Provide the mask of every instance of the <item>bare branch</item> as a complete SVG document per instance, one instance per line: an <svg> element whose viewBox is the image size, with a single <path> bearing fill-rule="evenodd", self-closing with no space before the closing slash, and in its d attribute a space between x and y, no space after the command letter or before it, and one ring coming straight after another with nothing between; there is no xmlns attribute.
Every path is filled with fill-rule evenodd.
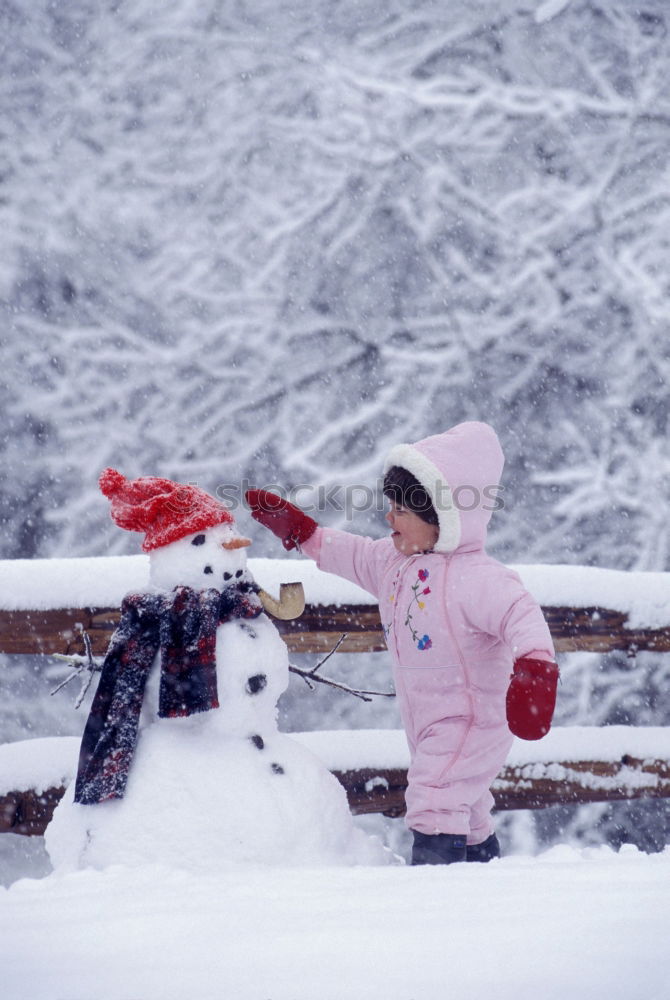
<svg viewBox="0 0 670 1000"><path fill-rule="evenodd" d="M311 675L315 674L326 661L339 649L340 645L344 642L348 635L348 633L343 633L330 651L311 669L310 673Z"/></svg>
<svg viewBox="0 0 670 1000"><path fill-rule="evenodd" d="M104 658L93 657L90 638L86 631L81 632L85 648L85 655L75 654L71 655L53 654L54 658L71 664L75 669L58 685L49 693L53 696L61 690L76 677L82 677L81 687L74 704L75 710L80 707L87 693L92 681L94 673L101 671Z"/></svg>
<svg viewBox="0 0 670 1000"><path fill-rule="evenodd" d="M395 697L395 692L385 692L356 689L350 686L327 677L322 676L317 673L321 667L337 650L347 637L347 633L344 633L330 651L310 669L302 669L289 663L289 671L296 674L302 678L310 689L314 690L313 680L335 688L367 702L372 701L372 696L385 697Z"/></svg>

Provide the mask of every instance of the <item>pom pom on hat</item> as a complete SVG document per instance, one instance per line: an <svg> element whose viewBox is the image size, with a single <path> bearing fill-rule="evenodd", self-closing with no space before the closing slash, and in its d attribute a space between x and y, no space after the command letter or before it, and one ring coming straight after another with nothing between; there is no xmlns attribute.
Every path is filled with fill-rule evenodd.
<svg viewBox="0 0 670 1000"><path fill-rule="evenodd" d="M176 483L168 479L146 476L130 481L116 470L107 467L99 477L100 490L111 502L111 517L118 526L127 530L146 532L142 547L145 552L164 546L188 535L222 523L234 524L234 519L226 507L197 486Z"/></svg>

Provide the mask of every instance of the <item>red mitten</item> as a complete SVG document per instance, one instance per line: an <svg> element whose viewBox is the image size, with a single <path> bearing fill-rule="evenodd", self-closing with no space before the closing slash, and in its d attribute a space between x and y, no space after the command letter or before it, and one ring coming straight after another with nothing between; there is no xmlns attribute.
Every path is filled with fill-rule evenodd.
<svg viewBox="0 0 670 1000"><path fill-rule="evenodd" d="M549 733L555 705L559 672L557 664L551 661L523 657L515 661L512 676L506 698L506 708L508 725L514 735L527 740L537 740Z"/></svg>
<svg viewBox="0 0 670 1000"><path fill-rule="evenodd" d="M314 520L290 502L277 495L265 490L248 490L245 495L247 501L251 509L252 517L280 538L285 549L290 550L303 543L311 537L318 525Z"/></svg>

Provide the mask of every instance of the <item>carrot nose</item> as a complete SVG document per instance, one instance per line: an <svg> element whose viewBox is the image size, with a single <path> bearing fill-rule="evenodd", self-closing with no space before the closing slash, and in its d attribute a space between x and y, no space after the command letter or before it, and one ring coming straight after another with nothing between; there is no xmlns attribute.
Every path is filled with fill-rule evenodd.
<svg viewBox="0 0 670 1000"><path fill-rule="evenodd" d="M251 545L251 540L243 537L238 537L222 543L222 547L227 550L230 551L245 547Z"/></svg>

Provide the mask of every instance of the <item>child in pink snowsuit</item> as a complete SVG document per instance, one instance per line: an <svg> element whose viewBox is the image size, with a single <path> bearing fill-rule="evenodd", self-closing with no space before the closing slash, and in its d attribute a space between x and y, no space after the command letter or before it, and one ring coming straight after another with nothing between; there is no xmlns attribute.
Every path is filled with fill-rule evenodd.
<svg viewBox="0 0 670 1000"><path fill-rule="evenodd" d="M512 742L512 731L527 738L537 738L549 730L556 689L557 673L551 636L538 604L524 588L517 574L485 553L486 533L505 459L493 428L481 422L468 422L413 444L395 446L386 460L384 490L392 508L387 517L393 530L392 537L376 540L320 526L292 505L260 490L247 494L255 518L278 533L287 549L297 545L324 570L353 581L378 599L382 624L393 663L395 688L410 750L406 823L414 833L413 864L444 863L463 860L489 860L500 853L490 814L494 800L489 788L504 763Z"/></svg>

